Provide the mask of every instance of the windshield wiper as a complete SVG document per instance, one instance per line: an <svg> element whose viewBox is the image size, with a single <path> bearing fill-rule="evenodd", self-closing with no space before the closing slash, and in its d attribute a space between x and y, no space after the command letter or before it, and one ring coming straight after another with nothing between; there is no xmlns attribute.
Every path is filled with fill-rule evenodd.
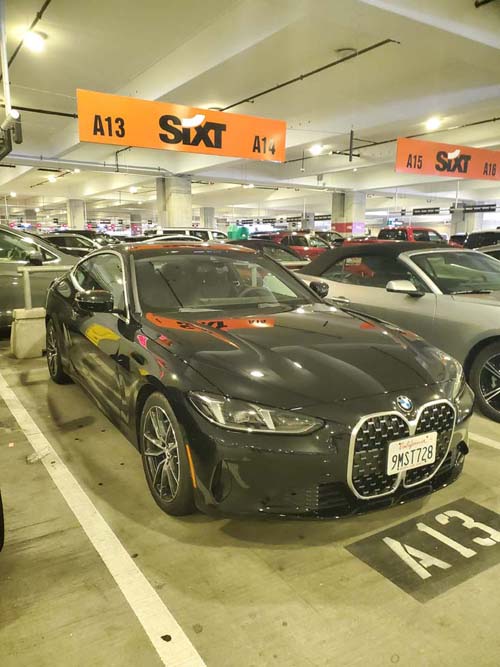
<svg viewBox="0 0 500 667"><path fill-rule="evenodd" d="M493 291L492 290L484 289L471 289L469 290L454 291L450 293L453 295L472 294L489 294Z"/></svg>

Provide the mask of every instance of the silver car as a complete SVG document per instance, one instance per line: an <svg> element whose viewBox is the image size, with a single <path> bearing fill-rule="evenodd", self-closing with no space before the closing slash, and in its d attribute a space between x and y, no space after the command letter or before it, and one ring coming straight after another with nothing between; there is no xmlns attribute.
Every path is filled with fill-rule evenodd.
<svg viewBox="0 0 500 667"><path fill-rule="evenodd" d="M345 245L322 255L297 274L308 283L320 281L328 285L328 298L333 300L336 304L357 310L415 332L462 363L469 383L475 392L478 404L483 413L500 423L500 262L478 251L413 243L374 243Z"/></svg>
<svg viewBox="0 0 500 667"><path fill-rule="evenodd" d="M19 266L27 265L40 266L52 266L56 270L52 273L34 273L31 277L32 307L45 306L46 295L48 286L58 274L57 268L71 266L76 262L76 258L66 254L40 237L8 228L0 225L0 327L3 328L11 325L13 308L24 308L24 294L22 277L17 270Z"/></svg>
<svg viewBox="0 0 500 667"><path fill-rule="evenodd" d="M500 244L496 244L498 245L485 246L485 247L478 248L479 251L497 259L500 260Z"/></svg>

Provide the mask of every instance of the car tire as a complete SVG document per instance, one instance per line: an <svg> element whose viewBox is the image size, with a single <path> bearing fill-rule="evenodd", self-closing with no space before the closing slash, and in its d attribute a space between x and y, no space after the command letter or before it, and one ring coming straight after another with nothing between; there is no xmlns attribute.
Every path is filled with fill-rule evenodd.
<svg viewBox="0 0 500 667"><path fill-rule="evenodd" d="M477 404L482 413L496 422L500 422L500 342L494 342L483 349L475 358L471 367L469 380L476 397ZM498 394L495 393L498 388Z"/></svg>
<svg viewBox="0 0 500 667"><path fill-rule="evenodd" d="M50 376L53 381L58 384L66 384L72 382L72 381L68 374L63 369L59 344L56 327L52 319L49 319L46 326L46 348L47 364Z"/></svg>
<svg viewBox="0 0 500 667"><path fill-rule="evenodd" d="M182 516L191 514L195 511L193 486L188 458L182 429L166 397L161 392L153 392L146 401L142 411L140 420L139 443L145 475L151 493L158 506L169 515Z"/></svg>

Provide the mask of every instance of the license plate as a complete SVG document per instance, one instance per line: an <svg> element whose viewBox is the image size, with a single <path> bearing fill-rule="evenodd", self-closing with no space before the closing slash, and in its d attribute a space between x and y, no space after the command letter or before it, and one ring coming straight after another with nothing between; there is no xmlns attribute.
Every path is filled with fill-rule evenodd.
<svg viewBox="0 0 500 667"><path fill-rule="evenodd" d="M388 449L387 474L391 475L423 466L434 463L436 459L437 439L437 432L431 432L391 442Z"/></svg>

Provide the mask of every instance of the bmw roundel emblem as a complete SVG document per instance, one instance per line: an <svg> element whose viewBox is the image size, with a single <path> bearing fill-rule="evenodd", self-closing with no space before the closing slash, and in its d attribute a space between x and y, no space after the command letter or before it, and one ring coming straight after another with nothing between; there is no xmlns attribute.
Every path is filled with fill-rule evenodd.
<svg viewBox="0 0 500 667"><path fill-rule="evenodd" d="M405 396L398 396L396 400L398 405L402 410L406 412L410 412L413 408L413 403L411 399L409 397Z"/></svg>

